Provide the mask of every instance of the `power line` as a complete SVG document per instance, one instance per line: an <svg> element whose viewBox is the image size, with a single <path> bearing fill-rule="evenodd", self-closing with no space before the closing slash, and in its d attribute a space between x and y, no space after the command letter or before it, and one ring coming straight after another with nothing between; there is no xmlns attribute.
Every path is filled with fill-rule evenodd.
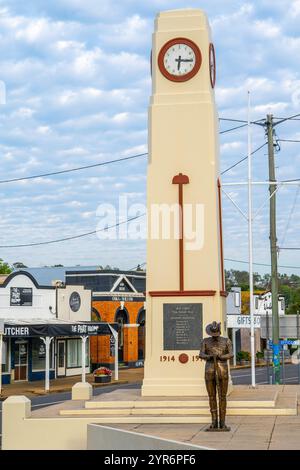
<svg viewBox="0 0 300 470"><path fill-rule="evenodd" d="M248 121L244 120L229 118L219 118L220 121L237 122L244 123L248 124ZM261 121L265 121L265 118L262 118L255 121L250 121L250 124L256 124L261 125L260 122Z"/></svg>
<svg viewBox="0 0 300 470"><path fill-rule="evenodd" d="M239 263L246 264L248 265L249 263L248 261L238 260L226 258L223 259L226 261L227 261ZM279 265L278 267L284 268L299 269L300 269L300 266L293 266ZM256 265L269 267L271 266L270 264L258 263L252 263ZM138 265L131 269L129 270L133 270L139 266L143 266L147 264L146 262L143 263Z"/></svg>
<svg viewBox="0 0 300 470"><path fill-rule="evenodd" d="M221 176L222 175L235 167L244 161L248 159L248 156L247 156L245 157L244 157L240 160L225 170L221 172ZM252 152L251 155L255 154L257 152L266 145L266 142Z"/></svg>
<svg viewBox="0 0 300 470"><path fill-rule="evenodd" d="M226 261L240 263L249 265L249 261L238 260L226 258L223 259ZM300 266L292 266L278 265L278 267L283 268L300 269ZM271 265L272 264L257 263L253 262L254 266L255 265L270 267Z"/></svg>
<svg viewBox="0 0 300 470"><path fill-rule="evenodd" d="M291 117L287 119L292 121L294 121L292 120L299 121L300 119L300 118L295 118ZM272 119L277 119L282 120L287 118L285 118L279 117L275 117Z"/></svg>
<svg viewBox="0 0 300 470"><path fill-rule="evenodd" d="M284 234L282 238L281 245L283 245L285 240L286 236L290 223L293 213L295 209L296 204L300 189L300 186L298 186L296 191L294 199L290 212L285 229ZM280 245L279 248L280 250Z"/></svg>
<svg viewBox="0 0 300 470"><path fill-rule="evenodd" d="M123 157L115 160L111 160L99 163L68 169L44 173L23 177L0 180L0 184L10 183L15 182L23 181L45 177L54 176L67 173L98 167L110 164L128 160L148 155L148 152L143 153L127 157ZM236 119L230 118L219 118L220 121L239 122L243 124L220 132L220 134L224 134L247 126L247 121L243 120ZM277 124L286 121L284 120L294 119L298 116L300 116L300 114L287 118L279 118L282 120L276 123ZM231 167L223 172L222 174L228 171L235 166L243 161L247 159L247 157L244 158ZM255 121L251 121L251 124L265 125L260 123L260 121L264 121L264 118ZM296 140L282 139L277 139L281 141L292 142L300 142ZM253 152L254 153L262 147Z"/></svg>
<svg viewBox="0 0 300 470"><path fill-rule="evenodd" d="M102 229L98 230L97 229L92 231L77 235L48 241L32 243L27 244L7 245L0 245L0 248L10 248L29 247L41 245L45 245L62 242L71 240L81 238L111 229L127 223L133 220L139 219L145 215L145 213L142 214L137 216L136 216L126 220L127 221L120 222L111 226L106 227Z"/></svg>
<svg viewBox="0 0 300 470"><path fill-rule="evenodd" d="M24 177L10 179L4 180L0 180L0 184L15 182L26 180L34 179L44 177L57 175L72 172L86 169L93 168L109 164L132 159L139 157L145 156L149 153L141 153L143 154L139 154L127 157L123 157L115 160L111 160L99 163L84 166L75 168L46 173Z"/></svg>
<svg viewBox="0 0 300 470"><path fill-rule="evenodd" d="M300 178L296 178L296 179L283 180L279 182L280 184L280 182L284 183L289 182L295 182L300 181Z"/></svg>
<svg viewBox="0 0 300 470"><path fill-rule="evenodd" d="M238 122L243 123L248 123L246 122L248 121L244 120L229 118L219 118L220 121Z"/></svg>
<svg viewBox="0 0 300 470"><path fill-rule="evenodd" d="M220 134L222 134L232 131L236 130L240 128L242 128L248 125L249 124L243 124L238 126L225 130L220 132Z"/></svg>
<svg viewBox="0 0 300 470"><path fill-rule="evenodd" d="M280 247L280 250L300 250L300 247Z"/></svg>
<svg viewBox="0 0 300 470"><path fill-rule="evenodd" d="M273 127L284 122L289 120L293 120L298 117L300 116L300 113L298 113L298 114L290 116L286 118L273 118L276 119L280 119L279 121L273 124Z"/></svg>

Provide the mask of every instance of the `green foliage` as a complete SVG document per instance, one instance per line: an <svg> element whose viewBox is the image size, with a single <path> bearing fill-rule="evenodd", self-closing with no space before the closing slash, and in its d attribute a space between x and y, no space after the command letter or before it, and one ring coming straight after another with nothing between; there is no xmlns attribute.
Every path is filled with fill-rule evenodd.
<svg viewBox="0 0 300 470"><path fill-rule="evenodd" d="M256 354L256 358L259 359L263 359L264 357L264 353L260 351L257 351Z"/></svg>
<svg viewBox="0 0 300 470"><path fill-rule="evenodd" d="M238 361L243 361L241 360L249 361L251 360L251 356L249 352L247 351L239 351L236 356Z"/></svg>
<svg viewBox="0 0 300 470"><path fill-rule="evenodd" d="M4 262L1 258L0 260L0 274L9 274L13 271L12 270L8 263Z"/></svg>
<svg viewBox="0 0 300 470"><path fill-rule="evenodd" d="M279 294L285 296L286 314L296 314L298 310L300 313L300 276L293 274L289 275L285 273L283 274L278 274L278 282ZM242 291L249 291L249 273L246 271L240 271L232 269L225 271L226 289L229 290L234 286L240 286ZM261 275L255 272L253 276L254 280L254 290L268 291L271 290L271 278L270 274Z"/></svg>

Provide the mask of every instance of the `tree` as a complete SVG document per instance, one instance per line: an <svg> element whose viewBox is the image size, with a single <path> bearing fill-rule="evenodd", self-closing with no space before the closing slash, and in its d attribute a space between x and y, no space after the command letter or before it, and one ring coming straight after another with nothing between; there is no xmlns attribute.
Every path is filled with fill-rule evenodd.
<svg viewBox="0 0 300 470"><path fill-rule="evenodd" d="M16 262L11 265L15 268L13 269L20 269L27 268L27 267L24 263L20 262Z"/></svg>
<svg viewBox="0 0 300 470"><path fill-rule="evenodd" d="M0 274L9 274L13 271L12 270L8 263L4 262L1 258L0 260Z"/></svg>

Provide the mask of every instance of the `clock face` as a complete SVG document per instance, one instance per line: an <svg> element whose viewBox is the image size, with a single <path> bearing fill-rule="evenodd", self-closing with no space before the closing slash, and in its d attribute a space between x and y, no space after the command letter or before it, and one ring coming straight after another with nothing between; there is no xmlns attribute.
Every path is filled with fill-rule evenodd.
<svg viewBox="0 0 300 470"><path fill-rule="evenodd" d="M202 59L200 50L196 44L190 40L183 38L176 38L166 43L160 51L158 58L158 64L161 72L168 80L180 82L188 80L197 74L200 68Z"/></svg>
<svg viewBox="0 0 300 470"><path fill-rule="evenodd" d="M209 50L209 60L210 76L210 80L212 88L216 87L215 86L216 78L216 65L215 52L214 47L212 43L210 43Z"/></svg>

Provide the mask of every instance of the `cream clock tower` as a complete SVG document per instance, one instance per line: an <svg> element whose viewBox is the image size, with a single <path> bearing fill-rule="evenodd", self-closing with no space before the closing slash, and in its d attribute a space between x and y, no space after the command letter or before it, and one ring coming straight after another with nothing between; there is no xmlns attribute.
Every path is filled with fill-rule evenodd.
<svg viewBox="0 0 300 470"><path fill-rule="evenodd" d="M153 90L149 111L149 158L147 182L148 232L147 251L147 298L145 375L142 388L142 396L205 396L204 365L198 358L200 342L205 334L205 326L214 320L222 323L222 334L226 335L225 312L225 295L223 264L219 172L218 118L215 103L214 89L216 76L215 53L206 16L202 10L187 9L163 12L157 15L153 37L152 56L152 74ZM169 222L171 230L165 233Z"/></svg>

